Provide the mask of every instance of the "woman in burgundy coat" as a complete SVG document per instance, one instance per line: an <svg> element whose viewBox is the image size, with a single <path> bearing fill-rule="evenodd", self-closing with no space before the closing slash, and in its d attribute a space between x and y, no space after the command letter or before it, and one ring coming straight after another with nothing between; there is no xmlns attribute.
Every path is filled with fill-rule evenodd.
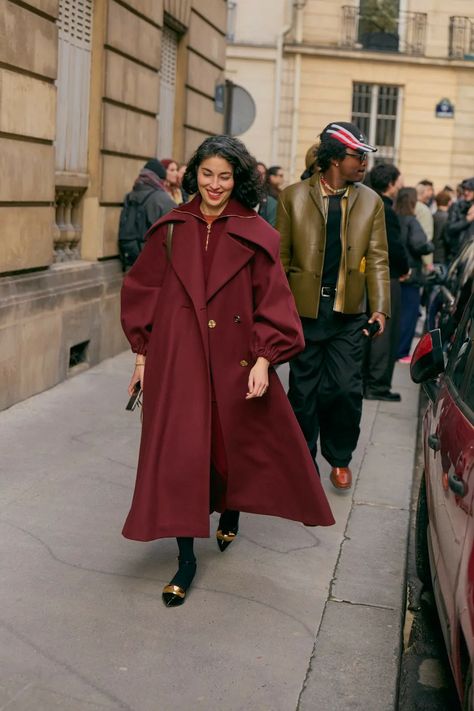
<svg viewBox="0 0 474 711"><path fill-rule="evenodd" d="M216 538L221 552L236 538L240 511L285 517L311 526L335 523L304 439L273 366L289 359L305 347L295 304L279 262L279 234L253 210L259 199L259 181L255 161L240 141L223 135L206 139L189 162L183 183L185 191L196 195L192 201L171 211L151 228L143 251L125 278L122 291L122 325L137 359L128 392L140 381L144 391L143 426L136 484L131 509L122 532L127 538L144 541L165 537L177 537L180 568L162 594L167 606L181 605L195 574L194 537L209 537L209 511L221 512Z"/></svg>

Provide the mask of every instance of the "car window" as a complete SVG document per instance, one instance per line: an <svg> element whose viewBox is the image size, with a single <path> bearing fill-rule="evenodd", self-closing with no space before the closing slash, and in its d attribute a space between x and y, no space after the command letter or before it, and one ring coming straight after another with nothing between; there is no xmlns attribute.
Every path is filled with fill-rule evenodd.
<svg viewBox="0 0 474 711"><path fill-rule="evenodd" d="M472 301L470 307L464 315L458 328L454 345L449 357L448 377L449 377L456 390L460 391L462 386L466 369L473 346L474 332L474 301Z"/></svg>

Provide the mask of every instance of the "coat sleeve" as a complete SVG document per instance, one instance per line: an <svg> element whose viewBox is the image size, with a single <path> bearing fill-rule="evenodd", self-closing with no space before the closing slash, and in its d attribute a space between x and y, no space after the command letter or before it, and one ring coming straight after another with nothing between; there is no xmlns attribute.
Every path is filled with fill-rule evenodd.
<svg viewBox="0 0 474 711"><path fill-rule="evenodd" d="M372 313L377 311L390 317L390 283L388 261L388 251L383 202L380 200L373 220L371 236L368 250L366 256L366 275L369 306Z"/></svg>
<svg viewBox="0 0 474 711"><path fill-rule="evenodd" d="M152 225L163 216L176 207L176 205L168 194L163 190L156 190L146 203L147 220L150 226Z"/></svg>
<svg viewBox="0 0 474 711"><path fill-rule="evenodd" d="M280 256L281 262L286 273L288 273L290 267L292 255L291 224L291 220L288 209L283 200L283 196L279 196L277 207L276 228L281 235L280 246Z"/></svg>
<svg viewBox="0 0 474 711"><path fill-rule="evenodd" d="M148 234L148 238L140 255L124 279L121 292L121 321L124 332L131 346L133 352L146 355L148 342L152 328L153 317L161 287L167 267L167 258L164 237L167 226L163 225Z"/></svg>
<svg viewBox="0 0 474 711"><path fill-rule="evenodd" d="M276 243L274 258L262 250L257 250L252 261L252 282L254 306L252 341L251 347L254 358L265 357L272 365L283 362L288 360L304 349L304 340L301 323L289 285L278 256L278 247Z"/></svg>
<svg viewBox="0 0 474 711"><path fill-rule="evenodd" d="M398 275L404 275L408 273L409 269L408 257L404 246L401 241L400 232L400 224L398 216L393 209L389 209L385 208L385 217L388 246L389 269Z"/></svg>
<svg viewBox="0 0 474 711"><path fill-rule="evenodd" d="M431 254L434 250L434 245L432 241L428 241L427 236L422 226L416 217L414 217L410 220L407 239L408 248L415 256Z"/></svg>

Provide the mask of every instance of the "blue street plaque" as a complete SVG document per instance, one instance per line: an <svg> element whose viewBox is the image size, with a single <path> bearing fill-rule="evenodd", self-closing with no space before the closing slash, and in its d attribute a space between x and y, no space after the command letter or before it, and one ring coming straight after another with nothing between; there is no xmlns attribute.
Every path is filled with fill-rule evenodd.
<svg viewBox="0 0 474 711"><path fill-rule="evenodd" d="M435 116L441 118L454 118L454 106L448 98L444 98L436 104L435 112Z"/></svg>

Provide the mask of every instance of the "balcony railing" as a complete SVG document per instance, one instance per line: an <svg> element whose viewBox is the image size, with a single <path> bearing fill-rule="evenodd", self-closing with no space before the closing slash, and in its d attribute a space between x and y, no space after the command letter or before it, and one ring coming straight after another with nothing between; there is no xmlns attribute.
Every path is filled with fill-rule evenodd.
<svg viewBox="0 0 474 711"><path fill-rule="evenodd" d="M465 58L474 59L474 19L462 16L450 16L449 35L449 57L463 59Z"/></svg>
<svg viewBox="0 0 474 711"><path fill-rule="evenodd" d="M343 6L342 31L341 47L356 49L365 49L371 51L396 52L413 55L421 56L425 54L427 19L427 13L413 12L400 12L398 19L394 19L395 31L365 31L364 27L370 20L359 14L359 7L349 6Z"/></svg>
<svg viewBox="0 0 474 711"><path fill-rule="evenodd" d="M56 214L54 234L54 256L55 262L64 262L77 260L81 258L80 249L80 244L82 233L82 211L83 203L82 198L87 188L89 180L88 176L84 174L72 174L56 172Z"/></svg>

